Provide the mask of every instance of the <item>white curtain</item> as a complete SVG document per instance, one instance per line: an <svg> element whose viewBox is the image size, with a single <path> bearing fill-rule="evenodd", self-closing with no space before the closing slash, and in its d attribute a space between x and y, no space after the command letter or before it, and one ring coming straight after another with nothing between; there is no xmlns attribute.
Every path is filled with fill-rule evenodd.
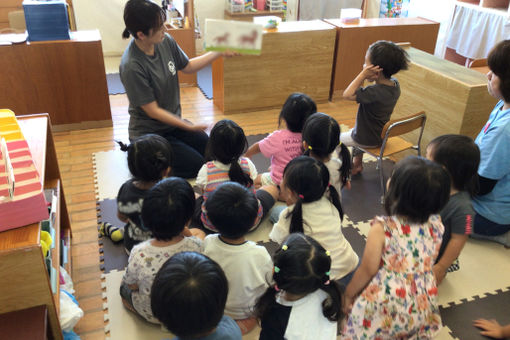
<svg viewBox="0 0 510 340"><path fill-rule="evenodd" d="M340 18L340 10L343 8L361 8L362 0L300 0L299 5L299 20L306 20L325 19Z"/></svg>

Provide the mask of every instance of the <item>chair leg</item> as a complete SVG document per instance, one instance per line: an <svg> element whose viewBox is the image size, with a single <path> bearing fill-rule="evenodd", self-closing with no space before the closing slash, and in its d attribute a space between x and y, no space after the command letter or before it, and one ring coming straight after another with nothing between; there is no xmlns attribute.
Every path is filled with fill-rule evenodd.
<svg viewBox="0 0 510 340"><path fill-rule="evenodd" d="M385 190L384 176L382 164L382 158L379 157L377 161L377 165L378 167L380 180L381 190L382 195L381 198L381 204L385 203L384 202Z"/></svg>

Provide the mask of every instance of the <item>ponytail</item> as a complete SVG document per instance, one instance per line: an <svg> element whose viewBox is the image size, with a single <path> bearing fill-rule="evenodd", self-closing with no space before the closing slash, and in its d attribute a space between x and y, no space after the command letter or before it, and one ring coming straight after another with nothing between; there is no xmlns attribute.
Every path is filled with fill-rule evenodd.
<svg viewBox="0 0 510 340"><path fill-rule="evenodd" d="M343 209L341 204L339 195L337 191L332 184L328 184L329 192L329 199L331 203L335 206L339 213L341 220L343 220L344 212L343 214Z"/></svg>
<svg viewBox="0 0 510 340"><path fill-rule="evenodd" d="M253 185L253 181L249 175L250 174L245 173L239 163L239 159L234 159L231 163L229 171L229 176L230 180L238 183L248 188L249 188Z"/></svg>
<svg viewBox="0 0 510 340"><path fill-rule="evenodd" d="M301 193L298 197L297 201L294 206L293 210L287 214L286 218L287 218L291 217L291 221L289 231L289 233L304 233L303 224L302 211L302 207L303 199Z"/></svg>
<svg viewBox="0 0 510 340"><path fill-rule="evenodd" d="M343 303L342 298L342 289L340 285L337 281L329 280L329 276L327 280L321 285L320 289L327 293L329 295L329 299L324 300L322 304L322 308L323 314L329 321L335 321L339 322L343 320L344 316L342 308Z"/></svg>
<svg viewBox="0 0 510 340"><path fill-rule="evenodd" d="M267 288L263 295L258 298L254 307L254 315L257 319L261 320L264 316L270 309L272 305L275 305L276 301L276 294L278 291L276 285Z"/></svg>
<svg viewBox="0 0 510 340"><path fill-rule="evenodd" d="M342 163L342 165L339 170L340 174L340 178L342 183L342 187L346 184L350 177L350 174L352 166L351 159L351 155L348 149L345 145L344 143L340 143L340 156Z"/></svg>
<svg viewBox="0 0 510 340"><path fill-rule="evenodd" d="M130 149L131 145L132 144L127 145L125 144L121 141L114 141L119 144L120 148L121 151L126 152Z"/></svg>
<svg viewBox="0 0 510 340"><path fill-rule="evenodd" d="M125 39L129 38L130 34L129 30L126 28L125 28L122 34L122 38Z"/></svg>

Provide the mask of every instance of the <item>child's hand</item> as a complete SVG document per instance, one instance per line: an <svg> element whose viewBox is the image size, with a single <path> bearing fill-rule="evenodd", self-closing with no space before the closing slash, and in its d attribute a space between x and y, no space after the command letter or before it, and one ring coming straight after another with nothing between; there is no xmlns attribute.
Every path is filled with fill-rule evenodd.
<svg viewBox="0 0 510 340"><path fill-rule="evenodd" d="M348 190L351 190L351 181L349 180L347 180L345 184L344 184L342 188L344 188Z"/></svg>
<svg viewBox="0 0 510 340"><path fill-rule="evenodd" d="M381 72L382 72L382 68L378 66L370 64L369 65L365 65L361 73L362 74L364 79L371 80L376 80Z"/></svg>
<svg viewBox="0 0 510 340"><path fill-rule="evenodd" d="M479 319L473 321L473 325L483 330L479 333L482 335L500 339L504 337L503 328L496 320L494 320Z"/></svg>
<svg viewBox="0 0 510 340"><path fill-rule="evenodd" d="M432 270L434 275L436 279L436 284L439 285L441 284L446 275L446 269L444 269L439 265L437 264L433 266Z"/></svg>
<svg viewBox="0 0 510 340"><path fill-rule="evenodd" d="M343 307L343 313L346 315L350 314L351 310L352 310L353 302L354 299L353 298L346 295L344 296Z"/></svg>

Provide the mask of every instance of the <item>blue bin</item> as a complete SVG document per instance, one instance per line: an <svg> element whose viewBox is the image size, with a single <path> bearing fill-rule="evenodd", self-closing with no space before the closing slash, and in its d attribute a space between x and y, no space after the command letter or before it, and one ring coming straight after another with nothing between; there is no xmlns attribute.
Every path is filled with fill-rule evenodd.
<svg viewBox="0 0 510 340"><path fill-rule="evenodd" d="M63 0L48 0L50 1L25 0L23 3L24 12L29 41L67 40L70 40L69 22L67 8L67 3Z"/></svg>

